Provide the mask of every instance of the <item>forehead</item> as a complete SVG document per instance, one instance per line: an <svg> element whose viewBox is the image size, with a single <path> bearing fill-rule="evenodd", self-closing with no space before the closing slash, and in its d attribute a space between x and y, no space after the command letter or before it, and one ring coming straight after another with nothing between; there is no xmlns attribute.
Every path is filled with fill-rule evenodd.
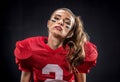
<svg viewBox="0 0 120 82"><path fill-rule="evenodd" d="M51 17L56 16L58 15L62 17L67 18L70 20L71 20L72 25L75 21L75 18L73 14L66 10L56 10L52 15Z"/></svg>
<svg viewBox="0 0 120 82"><path fill-rule="evenodd" d="M69 18L74 18L71 13L65 10L56 10L52 15L52 16L59 15Z"/></svg>

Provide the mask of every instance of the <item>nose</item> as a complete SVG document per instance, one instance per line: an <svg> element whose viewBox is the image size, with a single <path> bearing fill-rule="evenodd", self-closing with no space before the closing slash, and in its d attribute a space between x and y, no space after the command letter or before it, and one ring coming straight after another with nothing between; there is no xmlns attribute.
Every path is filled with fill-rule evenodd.
<svg viewBox="0 0 120 82"><path fill-rule="evenodd" d="M59 24L63 26L63 20L62 19L58 21L58 25Z"/></svg>

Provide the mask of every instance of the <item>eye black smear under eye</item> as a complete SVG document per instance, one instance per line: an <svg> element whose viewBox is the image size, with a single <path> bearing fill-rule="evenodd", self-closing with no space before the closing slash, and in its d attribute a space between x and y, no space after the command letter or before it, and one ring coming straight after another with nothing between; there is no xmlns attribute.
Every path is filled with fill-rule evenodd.
<svg viewBox="0 0 120 82"><path fill-rule="evenodd" d="M57 21L52 19L52 20L50 21L55 22Z"/></svg>
<svg viewBox="0 0 120 82"><path fill-rule="evenodd" d="M70 26L66 26L66 28L70 28Z"/></svg>

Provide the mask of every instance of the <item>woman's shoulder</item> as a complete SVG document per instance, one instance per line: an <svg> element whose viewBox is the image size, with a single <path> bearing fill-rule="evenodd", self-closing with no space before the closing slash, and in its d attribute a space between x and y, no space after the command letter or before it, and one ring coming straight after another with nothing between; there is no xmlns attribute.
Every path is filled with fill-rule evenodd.
<svg viewBox="0 0 120 82"><path fill-rule="evenodd" d="M16 44L14 52L15 56L20 59L25 59L29 58L32 54L30 53L32 53L32 49L37 47L34 47L39 44L41 44L39 42L41 41L39 40L45 37L41 36L36 36L34 37L29 37L22 40L17 41Z"/></svg>
<svg viewBox="0 0 120 82"><path fill-rule="evenodd" d="M84 48L85 50L85 61L95 61L97 59L98 53L97 46L93 43L89 41L88 40L85 44Z"/></svg>
<svg viewBox="0 0 120 82"><path fill-rule="evenodd" d="M84 46L85 54L85 59L83 63L76 68L82 73L86 73L90 72L90 69L96 65L98 54L97 48L95 44L89 41L87 41Z"/></svg>

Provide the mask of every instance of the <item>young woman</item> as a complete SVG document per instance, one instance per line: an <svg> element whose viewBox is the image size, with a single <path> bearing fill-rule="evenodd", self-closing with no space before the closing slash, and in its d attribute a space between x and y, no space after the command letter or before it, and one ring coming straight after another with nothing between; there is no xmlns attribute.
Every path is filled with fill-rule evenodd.
<svg viewBox="0 0 120 82"><path fill-rule="evenodd" d="M16 62L19 68L22 72L21 77L21 82L31 82L32 76L34 81L35 82L86 82L86 73L88 73L89 72L91 67L95 66L96 64L98 54L97 51L96 46L88 40L88 38L87 34L84 30L83 25L81 19L73 14L72 11L66 8L61 8L56 10L55 10L48 21L47 25L48 29L48 37L43 36L39 36L27 38L23 40L19 41L17 41L16 46L14 53L15 53Z"/></svg>

